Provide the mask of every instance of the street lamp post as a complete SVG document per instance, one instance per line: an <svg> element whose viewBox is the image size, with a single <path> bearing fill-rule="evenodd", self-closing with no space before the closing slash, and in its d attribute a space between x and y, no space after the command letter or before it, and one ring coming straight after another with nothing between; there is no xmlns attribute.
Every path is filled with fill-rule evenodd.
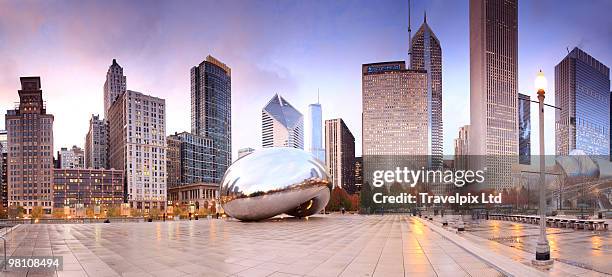
<svg viewBox="0 0 612 277"><path fill-rule="evenodd" d="M540 174L539 181L540 185L539 192L540 234L536 247L536 258L532 261L534 265L545 266L551 265L554 261L550 259L550 247L546 235L546 214L545 210L546 206L545 191L545 162L544 139L544 105L545 91L547 84L547 82L541 69L536 78L535 85L538 91L537 91L539 103L539 139L540 161Z"/></svg>

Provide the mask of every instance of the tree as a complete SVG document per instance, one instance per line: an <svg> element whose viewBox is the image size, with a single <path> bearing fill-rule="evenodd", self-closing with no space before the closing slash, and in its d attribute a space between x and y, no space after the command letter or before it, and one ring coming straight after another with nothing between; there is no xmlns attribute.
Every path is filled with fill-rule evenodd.
<svg viewBox="0 0 612 277"><path fill-rule="evenodd" d="M366 183L362 185L361 192L360 191L359 201L362 214L363 213L369 214L371 212L372 208L372 193L371 186L366 181Z"/></svg>
<svg viewBox="0 0 612 277"><path fill-rule="evenodd" d="M0 207L0 218L5 219L8 217L8 209L6 208Z"/></svg>
<svg viewBox="0 0 612 277"><path fill-rule="evenodd" d="M161 213L160 209L156 208L151 208L149 211L149 218L155 219L159 219L159 217Z"/></svg>
<svg viewBox="0 0 612 277"><path fill-rule="evenodd" d="M31 213L31 217L35 219L41 219L44 213L43 208L40 206L36 206L32 209Z"/></svg>
<svg viewBox="0 0 612 277"><path fill-rule="evenodd" d="M351 203L351 210L354 211L358 211L360 208L360 195L358 194L351 194L353 195L349 195L349 199Z"/></svg>
<svg viewBox="0 0 612 277"><path fill-rule="evenodd" d="M63 209L54 209L52 213L52 217L55 218L62 218L64 217L64 213Z"/></svg>
<svg viewBox="0 0 612 277"><path fill-rule="evenodd" d="M8 208L8 212L9 218L22 218L24 213L24 211L23 207L16 205L18 206L11 206Z"/></svg>
<svg viewBox="0 0 612 277"><path fill-rule="evenodd" d="M350 201L348 193L343 189L339 187L335 187L332 191L330 199L326 208L326 210L334 211L338 211L343 208L347 210L351 209L351 201Z"/></svg>
<svg viewBox="0 0 612 277"><path fill-rule="evenodd" d="M106 217L110 218L111 217L117 217L121 216L121 208L115 205L110 205L112 206L108 206L106 210Z"/></svg>
<svg viewBox="0 0 612 277"><path fill-rule="evenodd" d="M95 217L94 216L94 211L93 207L88 207L90 208L86 208L86 217L91 218Z"/></svg>

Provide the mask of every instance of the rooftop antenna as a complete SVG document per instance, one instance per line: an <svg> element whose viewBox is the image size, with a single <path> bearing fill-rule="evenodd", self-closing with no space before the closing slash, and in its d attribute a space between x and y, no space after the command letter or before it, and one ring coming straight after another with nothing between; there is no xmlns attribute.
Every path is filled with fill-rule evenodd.
<svg viewBox="0 0 612 277"><path fill-rule="evenodd" d="M320 96L320 90L318 87L317 92L317 104L319 104Z"/></svg>
<svg viewBox="0 0 612 277"><path fill-rule="evenodd" d="M408 51L408 65L409 63L408 69L411 69L411 56L412 52L411 37L411 23L410 16L411 12L410 10L411 2L412 1L408 0L408 33L409 37L408 44L409 44Z"/></svg>

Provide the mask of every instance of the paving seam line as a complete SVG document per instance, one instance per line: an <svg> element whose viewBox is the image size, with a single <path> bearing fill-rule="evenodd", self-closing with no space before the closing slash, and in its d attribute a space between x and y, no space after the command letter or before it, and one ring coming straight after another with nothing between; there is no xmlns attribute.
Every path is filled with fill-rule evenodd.
<svg viewBox="0 0 612 277"><path fill-rule="evenodd" d="M466 240L464 241L468 245L462 245L459 240L461 237L453 233L425 220L419 218L415 218L427 226L433 231L444 237L467 252L477 257L507 276L545 276L544 273L520 263L507 258L486 249L481 248L473 243ZM501 266L502 263L512 263L512 266ZM478 252L487 252L487 255L483 255Z"/></svg>

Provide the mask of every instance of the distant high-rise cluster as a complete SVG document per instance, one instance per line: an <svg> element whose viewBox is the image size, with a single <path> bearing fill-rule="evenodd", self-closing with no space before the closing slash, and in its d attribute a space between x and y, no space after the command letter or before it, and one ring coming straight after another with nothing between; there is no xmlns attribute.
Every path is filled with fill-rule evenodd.
<svg viewBox="0 0 612 277"><path fill-rule="evenodd" d="M273 147L289 147L301 149L304 149L304 126L302 114L277 93L272 98L262 110L262 148Z"/></svg>
<svg viewBox="0 0 612 277"><path fill-rule="evenodd" d="M58 163L56 168L66 169L83 168L85 167L85 153L81 148L74 145L71 149L65 148L61 148L58 152Z"/></svg>

